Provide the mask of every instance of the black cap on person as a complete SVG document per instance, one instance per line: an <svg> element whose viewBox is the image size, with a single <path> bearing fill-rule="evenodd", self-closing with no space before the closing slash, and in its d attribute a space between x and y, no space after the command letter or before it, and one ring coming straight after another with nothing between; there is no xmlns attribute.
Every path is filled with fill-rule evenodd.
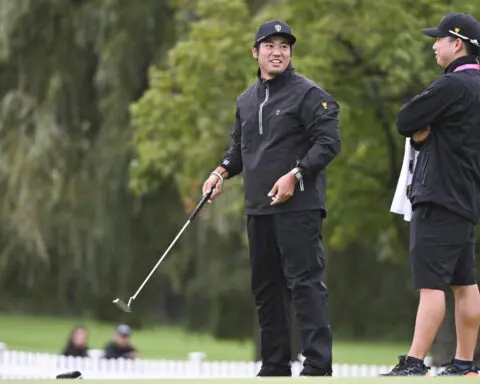
<svg viewBox="0 0 480 384"><path fill-rule="evenodd" d="M459 38L472 44L480 48L480 24L472 15L465 13L458 13L452 12L444 16L437 27L424 29L421 31L426 35L432 37L441 37L450 36Z"/></svg>
<svg viewBox="0 0 480 384"><path fill-rule="evenodd" d="M262 24L257 31L255 37L254 46L256 46L262 42L265 38L272 36L285 36L289 41L292 46L296 41L296 37L292 33L290 26L284 22L279 20L272 20Z"/></svg>

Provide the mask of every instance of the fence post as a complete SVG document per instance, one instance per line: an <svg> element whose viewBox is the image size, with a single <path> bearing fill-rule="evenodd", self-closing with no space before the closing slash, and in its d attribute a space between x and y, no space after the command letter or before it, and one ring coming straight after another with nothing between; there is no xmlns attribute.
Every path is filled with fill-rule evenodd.
<svg viewBox="0 0 480 384"><path fill-rule="evenodd" d="M92 358L93 359L101 359L104 355L104 351L101 349L89 349L88 352L88 357Z"/></svg>
<svg viewBox="0 0 480 384"><path fill-rule="evenodd" d="M6 343L0 342L0 380L3 379L1 373L5 371L3 368L3 364L4 356L3 358L4 353L7 349Z"/></svg>
<svg viewBox="0 0 480 384"><path fill-rule="evenodd" d="M189 358L191 369L192 367L191 372L188 372L187 376L191 377L198 378L202 376L202 363L205 359L206 358L206 354L202 352L190 352L188 355L188 360Z"/></svg>

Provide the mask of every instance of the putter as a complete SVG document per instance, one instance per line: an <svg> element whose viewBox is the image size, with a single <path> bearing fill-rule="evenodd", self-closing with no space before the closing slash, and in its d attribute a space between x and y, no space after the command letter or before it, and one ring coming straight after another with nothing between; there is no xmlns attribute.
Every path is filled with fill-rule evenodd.
<svg viewBox="0 0 480 384"><path fill-rule="evenodd" d="M131 307L132 302L134 301L145 285L161 263L171 249L177 241L188 226L195 218L199 212L205 204L210 198L213 190L216 186L213 186L211 191L204 196L190 215L187 221L174 239L170 245L146 278L133 296L131 296L127 304L119 298L114 299L113 302L119 309L125 312L132 312Z"/></svg>

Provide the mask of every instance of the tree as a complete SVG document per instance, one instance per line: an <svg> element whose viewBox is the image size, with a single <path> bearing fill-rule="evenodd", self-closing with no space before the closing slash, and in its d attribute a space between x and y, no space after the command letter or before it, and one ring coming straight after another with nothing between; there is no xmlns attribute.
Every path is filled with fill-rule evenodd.
<svg viewBox="0 0 480 384"><path fill-rule="evenodd" d="M403 102L417 93L442 72L434 65L430 48L432 41L421 34L421 29L438 24L441 17L450 10L451 2L347 0L299 1L276 1L259 8L257 2L249 2L253 13L249 15L245 1L198 1L190 6L196 17L187 30L185 38L170 51L168 67L161 69L153 68L150 73L150 89L132 109L136 158L131 167L132 185L140 193L154 187L157 179L167 176L173 177L187 202L198 195L201 183L228 146L227 133L232 123L235 98L253 81L256 68L249 55L253 33L262 21L279 17L291 24L298 40L294 50L294 66L302 73L320 84L341 103L342 153L329 169L329 188L327 193L329 210L326 229L327 248L332 255L342 255L343 261L334 258L329 263L342 263L328 273L335 289L366 296L382 291L381 299L365 301L364 312L376 316L379 310L385 312L383 334L390 334L389 322L399 318L412 320L416 299L410 284L406 282L399 287L391 284L393 276L400 282L409 277L407 257L408 225L402 218L388 212L399 173L403 152L404 139L396 133L395 116ZM241 207L240 182L226 186L226 193L207 209L219 221L209 223L218 231L229 229L240 231L240 222L226 219L234 210L226 212L225 207L233 203L236 209ZM358 288L359 281L344 282L343 276L354 260L363 266L359 258L365 258L376 267L365 272L377 271L383 278L367 275ZM355 317L351 307L332 302L334 317L348 319ZM350 324L354 336L376 334L375 321L357 328L354 320ZM397 335L409 335L412 321L405 321L395 331ZM474 11L476 2L461 2L466 11ZM398 295L399 289L406 294Z"/></svg>
<svg viewBox="0 0 480 384"><path fill-rule="evenodd" d="M169 53L168 66L164 69L153 67L150 71L150 88L137 103L132 104L132 123L135 127L133 142L136 150L136 157L131 165L131 186L138 194L158 187L158 181L170 177L179 188L183 196L186 212L191 211L200 198L202 182L220 159L228 144L228 128L233 121L235 98L247 82L254 78L255 64L252 59L245 55L244 47L249 45L250 36L237 32L250 23L248 9L243 1L218 0L208 1L202 0L193 7L187 1L183 5L197 16L189 25L188 33ZM192 327L213 327L214 334L246 334L240 324L248 325L251 320L237 321L233 326L223 318L231 311L233 316L239 313L237 306L241 303L241 308L252 308L248 298L248 259L245 249L243 230L243 217L238 215L241 205L240 190L228 187L223 197L206 209L199 219L200 223L188 236L191 247L182 246L180 251L169 264L169 272L180 289L188 294L189 311L198 312L198 306L211 308L204 321L196 317ZM203 218L207 219L211 229L202 225ZM239 178L232 183L237 187L242 183ZM234 297L238 303L232 307L231 303Z"/></svg>
<svg viewBox="0 0 480 384"><path fill-rule="evenodd" d="M144 277L153 264L154 257L170 238L178 219L169 213L178 208L176 188L166 181L148 195L137 197L128 188L128 166L131 155L128 105L140 96L147 85L147 68L153 62L159 62L174 37L173 10L166 1L148 0L140 4L131 0L90 2L50 0L1 2L2 26L2 67L0 124L1 146L0 188L4 197L1 209L2 273L0 283L14 297L29 297L21 301L25 307L42 311L63 308L83 314L92 313L99 318L114 319L118 314L110 301L118 294L127 296L134 285ZM146 309L150 307L140 301L137 306L147 322ZM153 220L154 216L163 218L157 225ZM17 306L19 301L10 300L8 305Z"/></svg>

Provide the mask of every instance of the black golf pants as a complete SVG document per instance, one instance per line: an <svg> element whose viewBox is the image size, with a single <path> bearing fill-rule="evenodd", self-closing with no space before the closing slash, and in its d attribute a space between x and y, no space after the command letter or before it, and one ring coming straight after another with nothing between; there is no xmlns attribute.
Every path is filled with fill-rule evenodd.
<svg viewBox="0 0 480 384"><path fill-rule="evenodd" d="M261 352L262 366L281 371L290 365L291 356L290 345L289 300L293 300L299 331L302 353L305 357L304 365L307 370L331 375L332 367L332 336L327 307L327 289L324 279L325 258L322 242L322 226L323 218L320 211L300 211L296 212L268 215L248 216L248 232L252 275L251 286L255 301L259 322L261 341Z"/></svg>

